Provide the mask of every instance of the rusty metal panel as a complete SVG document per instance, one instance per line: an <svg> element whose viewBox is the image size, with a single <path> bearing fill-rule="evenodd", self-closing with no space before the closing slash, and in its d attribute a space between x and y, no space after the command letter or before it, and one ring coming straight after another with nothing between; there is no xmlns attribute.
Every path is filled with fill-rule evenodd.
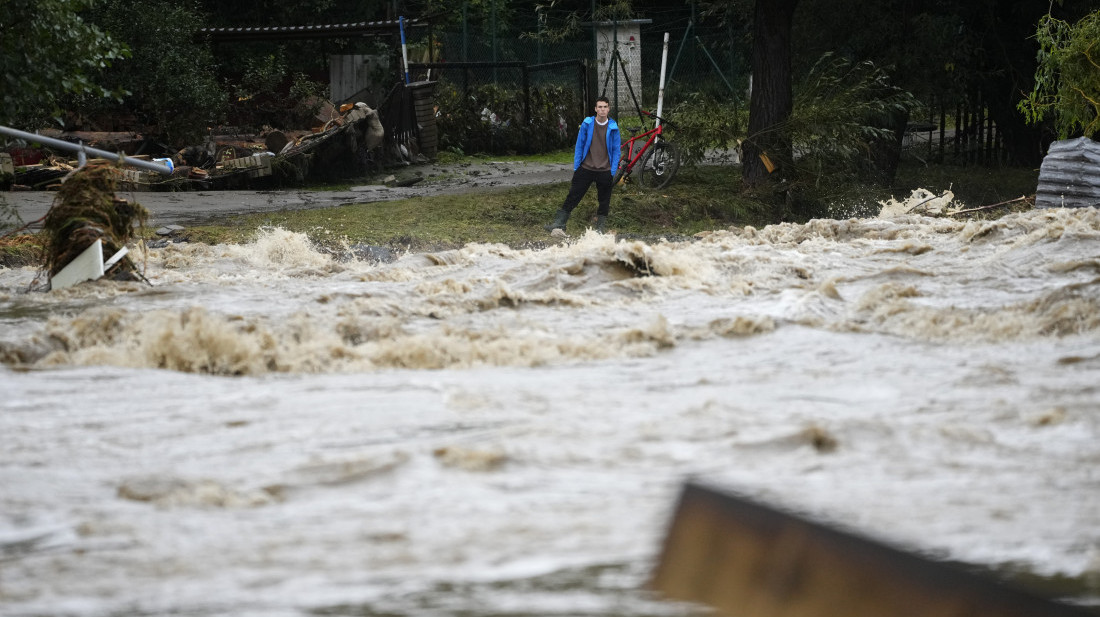
<svg viewBox="0 0 1100 617"><path fill-rule="evenodd" d="M690 483L685 486L650 586L670 598L707 604L732 617L1018 617L1042 615L1052 617L1096 617L1083 609L1043 598L998 581L787 513L740 497Z"/></svg>

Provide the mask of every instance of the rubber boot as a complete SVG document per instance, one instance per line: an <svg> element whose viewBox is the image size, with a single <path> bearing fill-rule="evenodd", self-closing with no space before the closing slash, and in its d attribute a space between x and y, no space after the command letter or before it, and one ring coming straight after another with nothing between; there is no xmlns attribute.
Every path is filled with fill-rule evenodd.
<svg viewBox="0 0 1100 617"><path fill-rule="evenodd" d="M567 221L571 213L563 209L559 209L556 214L553 222L543 227L548 231L552 231L556 229L560 229L564 232Z"/></svg>
<svg viewBox="0 0 1100 617"><path fill-rule="evenodd" d="M606 227L606 223L607 215L598 215L595 226L595 230L601 233L605 233Z"/></svg>

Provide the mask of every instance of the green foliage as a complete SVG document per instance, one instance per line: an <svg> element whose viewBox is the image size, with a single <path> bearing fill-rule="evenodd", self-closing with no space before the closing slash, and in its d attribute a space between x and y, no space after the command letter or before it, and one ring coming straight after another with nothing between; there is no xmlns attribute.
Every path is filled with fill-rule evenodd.
<svg viewBox="0 0 1100 617"><path fill-rule="evenodd" d="M278 26L337 23L350 23L384 18L377 13L382 7L380 3L368 2L338 2L334 0L255 0L247 2L235 2L228 6L224 0L194 0L201 8L203 13L209 15L212 26Z"/></svg>
<svg viewBox="0 0 1100 617"><path fill-rule="evenodd" d="M1072 25L1048 14L1040 18L1035 36L1040 45L1034 90L1018 104L1018 110L1023 113L1029 123L1036 124L1052 116L1059 135L1063 139L1079 132L1090 137L1100 132L1100 10L1096 10Z"/></svg>
<svg viewBox="0 0 1100 617"><path fill-rule="evenodd" d="M560 43L575 37L593 21L627 20L635 17L634 0L605 0L592 6L595 12L590 12L588 3L584 4L584 10L569 10L566 5L577 5L560 0L551 0L542 4L536 0L534 7L536 15L536 31L522 33L520 37L538 40L547 43Z"/></svg>
<svg viewBox="0 0 1100 617"><path fill-rule="evenodd" d="M569 12L553 22L550 17L551 10L557 5L556 0L552 0L547 4L539 4L535 5L536 17L536 32L528 32L522 33L521 38L528 38L550 43L561 42L576 36L582 27L582 15L576 11Z"/></svg>
<svg viewBox="0 0 1100 617"><path fill-rule="evenodd" d="M911 94L890 84L886 71L869 62L854 63L827 53L822 56L795 89L792 114L788 121L772 129L783 133L799 154L797 165L800 172L813 182L825 174L854 174L868 154L873 142L892 140L899 118L904 126L904 119L920 104ZM744 133L747 112L730 99L696 92L679 95L680 101L665 113L675 126L668 134L680 149L682 162L690 164L700 161L707 151L736 148L741 140L751 138ZM789 166L796 162L784 161Z"/></svg>
<svg viewBox="0 0 1100 617"><path fill-rule="evenodd" d="M886 71L868 61L855 63L826 52L795 89L792 114L787 123L778 128L789 136L790 141L802 155L800 164L803 170L811 169L815 175L855 170L860 159L867 155L873 142L894 140L898 124L903 127L906 119L919 103L910 93L891 85Z"/></svg>
<svg viewBox="0 0 1100 617"><path fill-rule="evenodd" d="M420 10L420 15L434 15L433 25L445 30L461 24L464 19L478 24L479 37L486 39L492 38L494 28L498 37L507 35L512 29L513 23L528 10L530 5L523 5L502 0L464 0L460 3L456 3L451 0L425 0ZM411 15L406 12L406 18Z"/></svg>
<svg viewBox="0 0 1100 617"><path fill-rule="evenodd" d="M491 84L484 84L464 93L459 86L441 81L436 90L436 99L440 112L437 121L440 149L464 154L481 153L529 153L545 152L572 146L581 120L579 95L571 88L551 85L530 88L530 120L524 122L524 103L522 90Z"/></svg>
<svg viewBox="0 0 1100 617"><path fill-rule="evenodd" d="M282 81L287 71L286 59L282 54L270 53L266 55L247 57L243 63L244 67L243 74L239 81L233 88L235 97L239 100L248 100L260 95L274 91Z"/></svg>
<svg viewBox="0 0 1100 617"><path fill-rule="evenodd" d="M680 102L670 107L664 114L672 123L669 127L668 136L679 148L682 164L690 165L699 162L710 149L726 150L737 147L738 139L744 135L744 127L747 120L747 110L740 109L733 100L695 92L683 94Z"/></svg>
<svg viewBox="0 0 1100 617"><path fill-rule="evenodd" d="M90 16L97 25L128 44L133 51L131 60L103 70L100 78L109 87L132 90L119 105L111 105L86 97L75 97L72 103L80 111L89 115L115 115L132 114L148 127L148 132L170 143L185 144L202 136L211 124L221 120L227 97L218 84L213 71L213 57L206 45L196 41L195 34L203 25L202 17L185 3L166 0L148 0L136 11L133 4L124 0L100 0Z"/></svg>
<svg viewBox="0 0 1100 617"><path fill-rule="evenodd" d="M0 125L13 125L29 129L38 128L50 119L58 120L61 115L60 100L67 94L96 98L120 98L126 91L121 87L105 86L95 80L97 72L128 56L129 52L124 45L84 19L83 12L92 5L93 0L4 0L0 6Z"/></svg>
<svg viewBox="0 0 1100 617"><path fill-rule="evenodd" d="M269 54L245 56L242 61L244 72L230 87L233 101L229 111L230 119L235 125L248 127L258 131L263 125L285 128L297 125L308 126L316 123L314 119L328 93L328 84L313 81L304 73L290 71L285 53L281 49Z"/></svg>
<svg viewBox="0 0 1100 617"><path fill-rule="evenodd" d="M956 100L964 98L969 85L990 75L986 59L991 46L982 39L990 34L984 21L996 13L1009 14L1009 9L989 6L990 0L971 0L967 2L910 2L898 0L867 2L860 0L800 0L794 22L792 42L792 70L799 75L806 73L825 51L834 50L852 58L873 60L878 66L895 66L895 83L925 99ZM1011 23L1010 15L997 18L1002 26ZM1012 40L1005 34L998 33L1001 40Z"/></svg>

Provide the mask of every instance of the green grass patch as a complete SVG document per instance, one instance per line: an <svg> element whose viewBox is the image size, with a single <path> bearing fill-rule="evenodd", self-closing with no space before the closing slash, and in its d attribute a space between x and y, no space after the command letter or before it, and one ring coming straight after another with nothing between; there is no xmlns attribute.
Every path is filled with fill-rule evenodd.
<svg viewBox="0 0 1100 617"><path fill-rule="evenodd" d="M17 234L0 237L0 267L16 268L31 265L42 265L44 256L46 239L45 234Z"/></svg>
<svg viewBox="0 0 1100 617"><path fill-rule="evenodd" d="M913 166L902 167L892 187L841 186L829 188L823 185L794 197L779 191L753 196L742 192L739 166L703 166L682 168L671 185L661 190L647 190L632 182L614 188L608 228L621 236L650 239L687 237L702 231L751 225L759 228L773 223L823 217L876 216L880 199L907 197L912 189L925 188L938 194L950 187L967 206L984 205L1034 193L1038 170L1007 168L1002 169ZM434 250L458 247L470 242L501 243L515 247L539 247L555 242L544 229L567 195L568 182L546 185L487 189L479 192L347 205L327 208L242 215L211 225L190 227L184 236L189 240L210 243L235 243L251 241L260 227L278 227L305 234L320 245L337 248L344 244L366 244L413 250ZM575 209L566 229L573 236L594 224L597 207L595 186ZM1007 210L990 211L989 216L1003 215Z"/></svg>
<svg viewBox="0 0 1100 617"><path fill-rule="evenodd" d="M564 200L569 187L567 182L545 185L488 189L481 192L346 205L310 210L293 210L237 216L214 225L188 227L185 237L189 240L210 243L231 243L251 240L259 227L277 227L305 234L321 245L336 247L344 243L382 245L418 250L458 247L470 242L501 243L516 247L542 246L553 241L544 228ZM759 202L739 197L739 171L731 167L703 167L683 170L672 185L661 191L644 190L631 183L614 189L608 227L620 233L644 237L681 236L712 229L747 224L763 225L769 221L767 208ZM569 234L579 234L594 223L597 209L596 191L594 186L574 211L567 228Z"/></svg>

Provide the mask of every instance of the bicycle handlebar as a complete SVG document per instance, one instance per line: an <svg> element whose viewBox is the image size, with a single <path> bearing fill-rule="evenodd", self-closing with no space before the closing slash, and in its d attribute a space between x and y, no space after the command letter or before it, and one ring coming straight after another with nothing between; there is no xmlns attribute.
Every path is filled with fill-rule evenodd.
<svg viewBox="0 0 1100 617"><path fill-rule="evenodd" d="M663 124L667 125L671 128L675 128L675 124L667 119L645 110L639 110L642 114L654 118Z"/></svg>

